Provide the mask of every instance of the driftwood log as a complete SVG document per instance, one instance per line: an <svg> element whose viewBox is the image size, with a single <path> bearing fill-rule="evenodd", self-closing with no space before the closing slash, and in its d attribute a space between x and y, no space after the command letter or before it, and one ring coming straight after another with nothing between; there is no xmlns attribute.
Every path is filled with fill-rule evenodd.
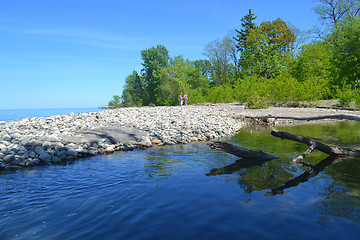
<svg viewBox="0 0 360 240"><path fill-rule="evenodd" d="M261 116L257 117L247 116L243 117L246 119L249 119L265 125L273 125L277 119L291 120L306 121L321 120L328 119L347 120L360 121L360 117L358 116L350 115L339 114L335 115L329 115L310 117L299 117L279 116L270 116L272 115L266 116Z"/></svg>
<svg viewBox="0 0 360 240"><path fill-rule="evenodd" d="M271 135L282 139L286 139L298 142L305 144L309 147L303 154L293 159L294 162L298 162L302 160L314 150L316 149L322 152L331 156L338 157L346 157L344 156L353 157L360 157L360 152L352 150L348 150L337 146L333 147L325 144L317 140L284 132L280 132L272 131ZM270 160L276 159L280 157L269 154L259 150L251 150L244 148L229 143L217 141L208 143L209 146L213 149L220 150L236 156L241 158L244 166L251 165L249 162L254 161L253 165L258 165Z"/></svg>
<svg viewBox="0 0 360 240"><path fill-rule="evenodd" d="M305 144L309 146L308 150L302 155L294 159L294 161L297 160L302 160L305 156L309 154L315 149L319 150L320 151L331 156L343 156L356 157L360 157L360 153L352 150L348 150L337 146L336 147L332 147L325 144L319 141L313 139L284 132L277 132L273 131L272 130L271 135L278 137L282 139L286 139L298 142Z"/></svg>

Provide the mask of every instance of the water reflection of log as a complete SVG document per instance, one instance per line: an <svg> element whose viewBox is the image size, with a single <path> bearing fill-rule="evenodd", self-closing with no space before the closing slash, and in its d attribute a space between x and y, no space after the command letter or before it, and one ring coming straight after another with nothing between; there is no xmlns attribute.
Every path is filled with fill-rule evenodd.
<svg viewBox="0 0 360 240"><path fill-rule="evenodd" d="M243 168L247 168L259 165L259 166L268 161L272 159L239 159L241 160L237 160L235 163L219 168L215 168L210 170L210 172L205 176L213 176L225 174L231 174Z"/></svg>
<svg viewBox="0 0 360 240"><path fill-rule="evenodd" d="M328 166L335 163L344 161L343 159L338 157L360 157L360 152L353 150L349 150L337 146L333 147L313 139L284 132L278 132L272 131L271 135L282 139L286 139L302 143L308 145L309 147L306 152L294 159L292 161L308 169L303 174L286 182L283 186L272 190L272 195L282 194L284 189L296 186L307 181L322 171ZM241 158L233 164L217 169L213 169L205 176L211 176L223 174L230 174L243 168L253 167L251 166L261 165L266 162L279 157L268 154L259 150L256 151L243 148L227 143L221 142L212 142L208 144L211 148L223 151L237 156ZM315 149L331 155L314 166L301 162L301 160L311 153Z"/></svg>
<svg viewBox="0 0 360 240"><path fill-rule="evenodd" d="M252 160L261 159L266 160L270 160L279 158L279 157L265 153L265 152L258 150L252 150L246 149L229 143L217 141L215 142L209 142L208 145L213 149L220 150L239 157L245 159Z"/></svg>
<svg viewBox="0 0 360 240"><path fill-rule="evenodd" d="M271 189L271 194L273 195L282 194L284 193L284 189L286 189L297 186L302 183L306 182L311 178L316 176L328 166L337 163L341 162L345 160L345 158L341 158L330 156L328 157L317 164L313 166L302 162L297 163L299 164L299 165L304 167L307 169L303 174L288 181L283 185L277 188L273 189Z"/></svg>
<svg viewBox="0 0 360 240"><path fill-rule="evenodd" d="M278 159L279 157L271 155L259 150L251 150L247 149L228 143L218 141L216 142L211 142L207 144L212 148L223 151L242 158L233 163L233 164L216 169L211 169L209 173L205 176L212 176L224 174L231 174L243 168L247 168L259 165L261 165L266 162L274 159Z"/></svg>

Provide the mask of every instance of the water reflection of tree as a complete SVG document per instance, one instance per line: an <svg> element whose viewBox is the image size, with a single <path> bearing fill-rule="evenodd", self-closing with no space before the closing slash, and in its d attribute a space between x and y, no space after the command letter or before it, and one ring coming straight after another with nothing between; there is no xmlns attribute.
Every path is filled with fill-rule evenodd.
<svg viewBox="0 0 360 240"><path fill-rule="evenodd" d="M241 187L246 192L259 191L268 189L272 191L266 194L272 196L279 194L283 194L284 190L288 190L301 184L316 176L331 179L329 186L329 181L317 181L320 187L322 192L323 197L314 203L314 211L320 212L323 216L319 218L319 223L325 223L327 216L342 217L352 221L360 222L360 180L359 175L360 169L359 158L346 158L326 157L322 154L317 154L307 157L305 162L299 162L298 168L284 157L283 158L264 163L260 167L257 164L236 170L232 168L232 172L236 175L237 181ZM359 123L346 125L342 122L338 124L342 129L336 128L333 123L330 128L328 125L320 128L309 125L294 126L302 132L307 132L309 136L315 136L322 138L329 139L337 144L351 144L354 142L349 141L349 136L359 131ZM243 147L257 148L261 145L261 150L264 150L263 144L274 147L268 151L277 155L283 156L284 149L293 156L303 151L304 147L301 147L297 144L281 141L281 150L276 140L272 139L267 142L266 129L265 130L264 139L258 140L261 136L261 130L256 132L255 139L251 135L255 133L243 132L237 136L234 141L239 143ZM225 174L220 167L218 171L211 171ZM332 135L341 136L340 138L333 138ZM291 131L295 132L292 125ZM358 138L354 141L358 144ZM249 146L249 142L255 145ZM302 173L294 173L298 171L302 171ZM345 138L347 141L340 141ZM249 137L250 141L246 141ZM318 176L322 172L324 173Z"/></svg>
<svg viewBox="0 0 360 240"><path fill-rule="evenodd" d="M341 217L349 220L355 222L360 222L360 208L359 189L350 191L348 189L337 182L333 182L331 185L324 189L323 197L314 203L313 207L315 211L319 212L321 215L326 216ZM321 224L323 219L319 219Z"/></svg>
<svg viewBox="0 0 360 240"><path fill-rule="evenodd" d="M182 151L180 154L181 149L174 150L170 147L165 147L161 149L158 149L154 151L149 151L146 157L146 161L144 165L144 170L149 175L147 176L152 177L156 180L162 180L167 178L179 169L179 165L183 163L184 159L180 157L183 153Z"/></svg>
<svg viewBox="0 0 360 240"><path fill-rule="evenodd" d="M352 159L348 159L338 164L334 164L326 168L324 172L334 180L331 185L324 189L323 194L325 196L314 204L314 208L322 214L324 215L338 217L343 217L352 221L360 222L360 177L359 179L360 168L359 159L354 158Z"/></svg>
<svg viewBox="0 0 360 240"><path fill-rule="evenodd" d="M246 170L241 172L239 178L240 176L238 183L245 191L249 193L253 191L260 191L273 188L286 181L290 179L294 176L294 172L296 172L296 168L292 166L284 161L280 160L275 160L271 162L268 162L264 165L246 169Z"/></svg>
<svg viewBox="0 0 360 240"><path fill-rule="evenodd" d="M321 161L317 160L324 158L324 154L317 154L307 157L305 162L301 164L300 170L305 170L305 172L294 178L294 173L297 168L284 158L281 160L274 160L266 163L256 159L249 160L239 159L233 164L216 169L212 169L208 175L228 174L238 171L239 180L239 184L248 192L256 190L273 189L274 194L282 193L284 189L299 185L301 182L305 182L310 178L315 176L329 166L342 160L331 158L326 158ZM305 146L300 145L291 141L283 141L279 139L275 139L267 134L268 128L259 128L242 130L238 135L233 138L233 142L237 142L241 146L246 148L256 146L262 150L268 151L277 155L284 155L284 149L292 155L297 155L304 150ZM300 125L291 127L291 131L295 132L299 131L313 134L309 136L327 136L326 134L339 132L333 124L324 126L316 124L315 127L311 125ZM357 131L360 125L351 123L348 128L342 121L339 125L339 127L352 130L346 134L352 134ZM342 138L346 139L348 135L340 134ZM340 141L338 138L330 138L333 140ZM339 172L344 173L344 171Z"/></svg>
<svg viewBox="0 0 360 240"><path fill-rule="evenodd" d="M155 180L162 180L166 179L171 176L182 168L186 162L187 159L193 159L199 155L198 146L204 149L205 144L188 144L184 145L173 145L163 146L159 148L155 148L147 152L146 161L144 164L144 171L151 177Z"/></svg>
<svg viewBox="0 0 360 240"><path fill-rule="evenodd" d="M235 173L237 177L237 181L241 187L245 192L260 191L277 187L294 177L294 173L297 172L297 168L288 160L288 156L284 153L284 149L291 154L298 154L306 149L302 144L291 142L285 142L280 139L275 138L269 134L270 127L258 126L242 130L232 138L231 142L246 148L254 148L273 153L284 158L270 161L271 162L259 162L252 160L250 165L242 164L243 158L230 165L211 170L208 175L228 174Z"/></svg>

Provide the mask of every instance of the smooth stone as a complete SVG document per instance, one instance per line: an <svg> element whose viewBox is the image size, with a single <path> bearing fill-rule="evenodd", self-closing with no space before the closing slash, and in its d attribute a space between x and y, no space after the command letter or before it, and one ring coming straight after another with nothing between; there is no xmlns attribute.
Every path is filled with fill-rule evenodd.
<svg viewBox="0 0 360 240"><path fill-rule="evenodd" d="M154 144L161 144L162 142L160 139L156 138L152 140L151 143Z"/></svg>
<svg viewBox="0 0 360 240"><path fill-rule="evenodd" d="M65 154L71 157L77 156L78 153L76 151L72 150L69 150L65 151Z"/></svg>
<svg viewBox="0 0 360 240"><path fill-rule="evenodd" d="M110 153L115 151L114 146L109 146L104 150L109 153Z"/></svg>
<svg viewBox="0 0 360 240"><path fill-rule="evenodd" d="M30 151L29 153L29 157L34 158L38 155L33 151Z"/></svg>
<svg viewBox="0 0 360 240"><path fill-rule="evenodd" d="M42 144L42 148L46 149L45 150L49 148L52 148L52 144L48 141L46 141Z"/></svg>
<svg viewBox="0 0 360 240"><path fill-rule="evenodd" d="M15 160L11 161L11 164L17 166L18 166L23 162L21 161L25 161L23 159L15 158Z"/></svg>
<svg viewBox="0 0 360 240"><path fill-rule="evenodd" d="M40 163L40 160L37 158L34 159L33 158L30 162L35 165L36 165Z"/></svg>
<svg viewBox="0 0 360 240"><path fill-rule="evenodd" d="M152 144L149 138L149 137L146 136L142 138L138 143L138 145L143 146L150 147Z"/></svg>
<svg viewBox="0 0 360 240"><path fill-rule="evenodd" d="M51 157L48 153L44 152L40 154L39 157L40 160L47 162L51 161Z"/></svg>
<svg viewBox="0 0 360 240"><path fill-rule="evenodd" d="M52 156L51 160L52 158L52 162L57 163L62 161L61 158L60 158L56 156Z"/></svg>
<svg viewBox="0 0 360 240"><path fill-rule="evenodd" d="M39 155L45 152L45 150L40 146L38 146L35 148L35 152Z"/></svg>
<svg viewBox="0 0 360 240"><path fill-rule="evenodd" d="M15 160L15 156L13 155L8 155L4 157L3 160L8 163L10 163L14 161Z"/></svg>

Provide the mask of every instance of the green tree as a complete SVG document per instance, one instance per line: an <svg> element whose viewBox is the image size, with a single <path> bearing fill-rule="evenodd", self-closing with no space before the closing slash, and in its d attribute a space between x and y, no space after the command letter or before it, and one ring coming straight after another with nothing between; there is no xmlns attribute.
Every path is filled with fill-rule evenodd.
<svg viewBox="0 0 360 240"><path fill-rule="evenodd" d="M108 105L112 107L116 107L120 105L120 100L121 100L120 96L116 95L114 95L112 100L110 101L109 101Z"/></svg>
<svg viewBox="0 0 360 240"><path fill-rule="evenodd" d="M170 64L167 68L163 68L160 80L157 102L162 105L174 105L178 104L179 94L184 94L186 91L191 98L190 103L196 102L194 97L198 98L202 98L205 93L208 86L208 80L202 73L200 67L195 67L193 63L187 60L184 60L182 56L178 56L173 59L171 59Z"/></svg>
<svg viewBox="0 0 360 240"><path fill-rule="evenodd" d="M333 84L340 86L340 88L344 87L347 85L353 89L358 86L360 78L360 18L353 16L348 16L346 19L340 22L337 28L334 32L328 39L328 44L331 54L331 61L334 67L332 73L334 77L334 81Z"/></svg>
<svg viewBox="0 0 360 240"><path fill-rule="evenodd" d="M122 97L124 104L128 106L132 106L134 105L139 106L143 105L143 101L149 98L147 90L147 87L143 77L141 76L134 70L133 73L128 76L127 77L125 81L125 85L123 90Z"/></svg>
<svg viewBox="0 0 360 240"><path fill-rule="evenodd" d="M143 66L142 72L145 82L146 90L149 98L144 99L144 105L147 105L151 103L156 103L158 86L159 86L160 82L161 73L162 69L168 67L170 56L169 58L168 50L162 45L156 45L158 46L147 49L141 51L142 60L143 60L142 66Z"/></svg>
<svg viewBox="0 0 360 240"><path fill-rule="evenodd" d="M201 59L200 60L196 60L192 62L192 63L195 68L199 68L203 76L204 75L210 82L211 77L212 67L210 61L205 59L206 60Z"/></svg>
<svg viewBox="0 0 360 240"><path fill-rule="evenodd" d="M207 56L211 65L210 72L210 80L215 86L225 84L232 83L236 70L235 65L237 60L232 56L236 50L232 37L225 37L221 40L215 40L206 45L204 49L204 55Z"/></svg>
<svg viewBox="0 0 360 240"><path fill-rule="evenodd" d="M291 66L290 71L299 81L303 82L309 79L328 79L330 76L330 69L331 65L330 60L330 55L326 47L325 42L317 41L301 46L296 59L293 65Z"/></svg>
<svg viewBox="0 0 360 240"><path fill-rule="evenodd" d="M248 14L244 16L241 20L241 27L243 28L239 29L241 30L235 29L236 33L236 37L233 38L236 40L236 46L238 51L244 51L246 48L246 40L249 34L250 30L252 30L256 28L256 23L255 25L254 21L257 17L256 15L252 13L251 9L250 8Z"/></svg>
<svg viewBox="0 0 360 240"><path fill-rule="evenodd" d="M246 41L246 50L241 53L240 60L240 65L242 70L245 74L250 76L257 75L269 78L277 76L285 67L295 40L295 37L293 32L284 21L279 18L274 21L263 22L260 26L250 31Z"/></svg>

